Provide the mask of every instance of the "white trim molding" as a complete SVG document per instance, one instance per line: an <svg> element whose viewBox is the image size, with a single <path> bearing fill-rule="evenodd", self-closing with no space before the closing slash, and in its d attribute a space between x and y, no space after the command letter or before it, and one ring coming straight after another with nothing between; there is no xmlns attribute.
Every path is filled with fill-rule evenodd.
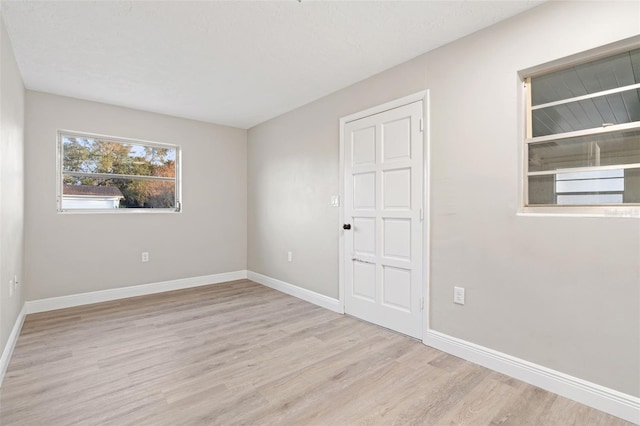
<svg viewBox="0 0 640 426"><path fill-rule="evenodd" d="M344 117L340 118L340 124L341 128L347 123L353 121L376 114L393 109L416 102L425 100L429 90L423 90L388 102L354 113Z"/></svg>
<svg viewBox="0 0 640 426"><path fill-rule="evenodd" d="M263 285L306 301L319 306L340 314L344 313L340 300L332 298L292 284L251 271L247 271L247 277L248 279Z"/></svg>
<svg viewBox="0 0 640 426"><path fill-rule="evenodd" d="M0 387L3 380L16 344L17 343L26 314L26 302L22 308L17 317L4 349L0 358Z"/></svg>
<svg viewBox="0 0 640 426"><path fill-rule="evenodd" d="M640 398L630 395L556 371L546 367L488 348L433 330L428 330L425 336L424 344L496 371L557 394L634 423L640 424Z"/></svg>
<svg viewBox="0 0 640 426"><path fill-rule="evenodd" d="M214 284L243 279L247 279L247 271L244 270L230 272L194 277L118 288L51 298L29 301L25 302L27 314L42 312L108 301L189 288Z"/></svg>

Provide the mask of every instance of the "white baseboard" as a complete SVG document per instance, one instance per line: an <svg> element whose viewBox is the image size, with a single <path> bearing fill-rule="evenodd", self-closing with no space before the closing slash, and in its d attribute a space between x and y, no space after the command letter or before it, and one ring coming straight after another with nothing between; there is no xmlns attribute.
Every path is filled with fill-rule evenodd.
<svg viewBox="0 0 640 426"><path fill-rule="evenodd" d="M339 300L308 290L286 282L257 273L248 270L247 274L247 278L258 283L306 301L335 312L343 315L344 311L342 305Z"/></svg>
<svg viewBox="0 0 640 426"><path fill-rule="evenodd" d="M27 314L42 312L120 299L176 290L207 285L220 283L247 278L247 271L245 270L195 277L160 282L91 292L58 297L29 301L25 302Z"/></svg>
<svg viewBox="0 0 640 426"><path fill-rule="evenodd" d="M424 344L515 378L549 391L634 423L640 424L640 398L636 397L541 366L506 354L432 330L428 330L425 335Z"/></svg>
<svg viewBox="0 0 640 426"><path fill-rule="evenodd" d="M0 358L0 387L5 375L10 360L18 339L26 314L26 302L17 317L4 349Z"/></svg>
<svg viewBox="0 0 640 426"><path fill-rule="evenodd" d="M636 397L559 372L503 353L432 330L428 330L423 341L427 345L563 396L629 421L640 424L640 398ZM242 279L248 279L340 314L345 313L339 300L251 271L241 270L232 272L146 284L25 302L20 312L0 358L0 386L3 379L25 318L26 314L41 312L162 292L225 282Z"/></svg>

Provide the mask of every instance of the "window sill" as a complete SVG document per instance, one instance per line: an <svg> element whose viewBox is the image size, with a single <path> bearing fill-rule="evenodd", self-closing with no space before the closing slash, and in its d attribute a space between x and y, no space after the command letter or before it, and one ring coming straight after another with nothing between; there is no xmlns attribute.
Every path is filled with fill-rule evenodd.
<svg viewBox="0 0 640 426"><path fill-rule="evenodd" d="M174 209L161 209L157 208L151 209L142 209L130 208L128 209L108 209L84 210L80 209L60 210L57 211L58 214L66 215L89 214L146 214L144 213L153 214L176 214L181 213L181 210L177 211Z"/></svg>
<svg viewBox="0 0 640 426"><path fill-rule="evenodd" d="M583 217L606 218L623 218L640 219L640 207L639 205L621 207L617 206L607 207L602 206L586 207L557 207L553 206L545 207L525 207L520 209L517 213L518 216L540 217Z"/></svg>

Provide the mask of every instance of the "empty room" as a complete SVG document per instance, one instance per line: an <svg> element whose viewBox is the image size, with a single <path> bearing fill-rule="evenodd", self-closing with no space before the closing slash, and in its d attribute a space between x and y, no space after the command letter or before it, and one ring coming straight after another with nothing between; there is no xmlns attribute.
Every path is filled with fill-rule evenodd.
<svg viewBox="0 0 640 426"><path fill-rule="evenodd" d="M0 425L640 425L640 1L489 0L485 1L47 1L0 0Z"/></svg>

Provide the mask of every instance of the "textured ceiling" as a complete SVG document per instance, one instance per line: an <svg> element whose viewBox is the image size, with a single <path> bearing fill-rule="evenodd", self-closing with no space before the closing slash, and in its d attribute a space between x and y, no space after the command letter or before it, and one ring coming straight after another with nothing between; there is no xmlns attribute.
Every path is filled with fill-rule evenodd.
<svg viewBox="0 0 640 426"><path fill-rule="evenodd" d="M233 126L247 128L340 89L435 48L535 6L542 1L332 1L284 1L133 1L2 1L2 12L26 86L30 89Z"/></svg>

